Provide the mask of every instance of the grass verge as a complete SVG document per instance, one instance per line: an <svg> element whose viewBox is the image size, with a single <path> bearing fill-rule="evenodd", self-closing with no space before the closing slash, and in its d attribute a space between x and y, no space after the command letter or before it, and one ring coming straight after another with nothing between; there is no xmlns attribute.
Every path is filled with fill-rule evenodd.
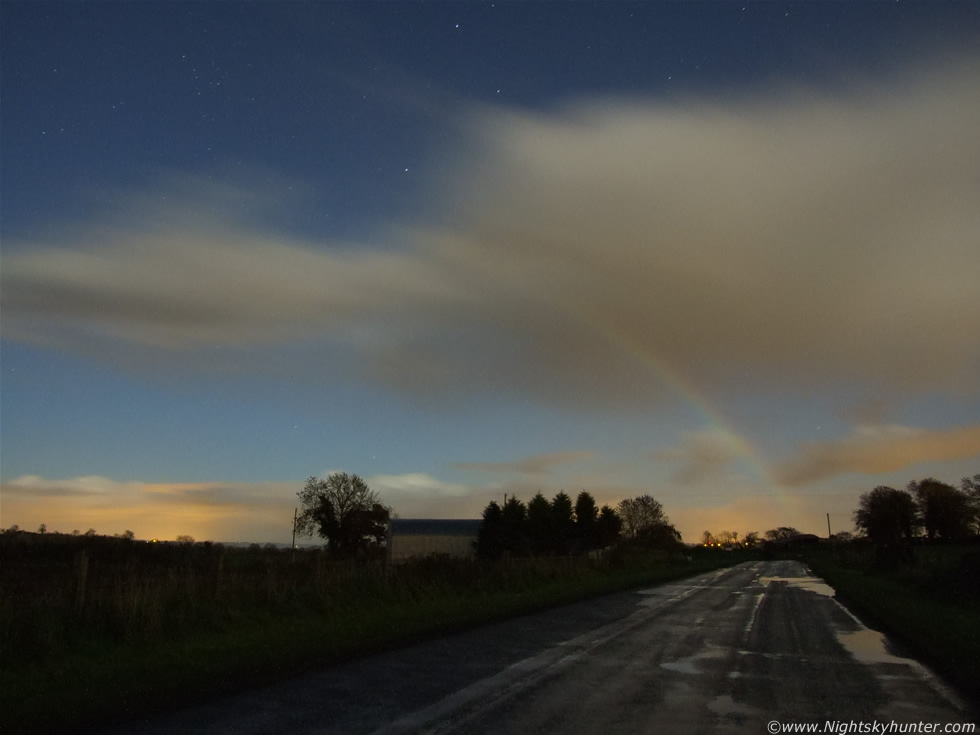
<svg viewBox="0 0 980 735"><path fill-rule="evenodd" d="M980 701L980 604L959 599L955 589L948 594L936 589L956 584L952 580L944 586L941 575L935 575L919 584L914 575L900 572L886 573L841 564L830 554L818 554L806 560L810 568L835 589L836 594L849 608L870 625L885 632L918 656L963 693L970 701Z"/></svg>
<svg viewBox="0 0 980 735"><path fill-rule="evenodd" d="M483 567L478 566L396 570L390 577L370 573L345 588L349 594L334 594L330 606L294 605L277 611L253 607L222 618L121 642L104 635L67 637L73 644L39 659L10 664L6 655L0 673L0 729L11 732L45 732L76 729L128 720L276 681L301 672L488 623L608 593L685 577L741 561L731 555L712 554L677 564L640 555L608 567L580 563ZM462 574L468 575L468 583L456 583Z"/></svg>

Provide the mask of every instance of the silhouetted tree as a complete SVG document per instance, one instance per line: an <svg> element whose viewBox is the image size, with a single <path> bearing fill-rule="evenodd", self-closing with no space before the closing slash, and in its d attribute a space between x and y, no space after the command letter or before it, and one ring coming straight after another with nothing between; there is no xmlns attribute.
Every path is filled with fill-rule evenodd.
<svg viewBox="0 0 980 735"><path fill-rule="evenodd" d="M791 538L802 535L799 531L793 527L777 527L779 528L767 530L765 533L765 537L768 541L773 542L787 541Z"/></svg>
<svg viewBox="0 0 980 735"><path fill-rule="evenodd" d="M759 533L754 531L746 534L743 538L743 543L749 547L756 546L759 542Z"/></svg>
<svg viewBox="0 0 980 735"><path fill-rule="evenodd" d="M571 552L575 539L575 526L572 502L567 494L561 491L553 499L551 504L552 512L552 547L556 554L565 555Z"/></svg>
<svg viewBox="0 0 980 735"><path fill-rule="evenodd" d="M909 492L884 486L880 486L861 496L858 509L854 512L854 520L856 527L862 530L876 547L879 563L892 564L907 558L910 554L908 543L913 535L918 523L914 498Z"/></svg>
<svg viewBox="0 0 980 735"><path fill-rule="evenodd" d="M968 496L972 517L972 529L974 533L980 534L980 473L970 477L963 477L961 483L961 490Z"/></svg>
<svg viewBox="0 0 980 735"><path fill-rule="evenodd" d="M181 544L188 545L192 545L196 542L192 535L182 534L176 536L176 542Z"/></svg>
<svg viewBox="0 0 980 735"><path fill-rule="evenodd" d="M618 513L622 519L623 536L649 548L673 549L680 546L681 538L679 533L670 522L663 510L662 504L649 495L643 495L638 497L625 499L618 505Z"/></svg>
<svg viewBox="0 0 980 735"><path fill-rule="evenodd" d="M598 544L598 517L599 511L593 496L583 490L577 497L574 510L575 518L575 526L578 546L580 551L586 551L596 548Z"/></svg>
<svg viewBox="0 0 980 735"><path fill-rule="evenodd" d="M45 534L47 531L47 527L45 523L41 523L38 529L38 533L41 534Z"/></svg>
<svg viewBox="0 0 980 735"><path fill-rule="evenodd" d="M482 522L479 528L476 543L476 553L478 557L491 560L499 559L503 555L504 547L504 534L502 509L495 501L491 501L484 510L482 516Z"/></svg>
<svg viewBox="0 0 980 735"><path fill-rule="evenodd" d="M738 542L738 533L734 531L722 531L717 535L718 543L725 545L732 545Z"/></svg>
<svg viewBox="0 0 980 735"><path fill-rule="evenodd" d="M546 554L552 551L551 541L553 534L552 529L553 521L551 504L539 490L527 504L527 533L531 552L537 555Z"/></svg>
<svg viewBox="0 0 980 735"><path fill-rule="evenodd" d="M644 527L636 537L636 542L642 546L670 551L679 549L682 545L681 536L679 532L673 525L666 521Z"/></svg>
<svg viewBox="0 0 980 735"><path fill-rule="evenodd" d="M526 556L530 547L528 536L527 517L527 509L524 503L515 496L510 496L502 507L503 531L503 543L505 551L514 556Z"/></svg>
<svg viewBox="0 0 980 735"><path fill-rule="evenodd" d="M621 501L617 509L619 515L622 519L623 525L623 535L627 538L632 539L638 537L645 528L668 522L661 503L649 495L643 495L635 498L628 498Z"/></svg>
<svg viewBox="0 0 980 735"><path fill-rule="evenodd" d="M709 546L713 545L717 542L714 536L710 531L706 530L702 532L701 541L702 545Z"/></svg>
<svg viewBox="0 0 980 735"><path fill-rule="evenodd" d="M309 477L303 490L297 493L302 507L296 521L296 530L299 535L311 536L315 533L326 540L331 553L343 558L350 558L371 548L383 545L391 510L382 504L378 495L356 474L333 473L326 480Z"/></svg>
<svg viewBox="0 0 980 735"><path fill-rule="evenodd" d="M969 495L952 486L932 478L928 478L917 482L909 482L908 490L916 500L919 516L928 538L962 538L970 534L972 510Z"/></svg>
<svg viewBox="0 0 980 735"><path fill-rule="evenodd" d="M605 548L618 542L621 535L622 521L617 512L608 505L604 505L600 510L597 521L597 543L600 548Z"/></svg>

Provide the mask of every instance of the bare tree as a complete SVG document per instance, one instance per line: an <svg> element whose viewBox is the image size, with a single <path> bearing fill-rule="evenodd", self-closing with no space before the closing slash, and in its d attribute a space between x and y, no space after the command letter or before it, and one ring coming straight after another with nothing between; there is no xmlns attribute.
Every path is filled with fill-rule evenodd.
<svg viewBox="0 0 980 735"><path fill-rule="evenodd" d="M334 473L324 480L314 477L308 478L303 490L297 493L302 508L296 519L296 530L298 534L308 536L316 534L327 540L329 549L335 554L344 557L350 557L369 548L383 545L391 510L381 502L379 496L356 474Z"/></svg>
<svg viewBox="0 0 980 735"><path fill-rule="evenodd" d="M624 537L640 542L648 546L662 548L675 548L680 545L681 537L664 512L662 504L649 495L643 495L638 497L625 499L618 505L618 513L622 520Z"/></svg>

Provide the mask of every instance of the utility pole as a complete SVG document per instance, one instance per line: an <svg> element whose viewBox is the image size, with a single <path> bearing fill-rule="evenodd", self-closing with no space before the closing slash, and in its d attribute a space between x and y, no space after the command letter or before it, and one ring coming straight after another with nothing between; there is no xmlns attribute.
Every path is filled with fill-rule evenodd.
<svg viewBox="0 0 980 735"><path fill-rule="evenodd" d="M292 549L295 550L296 546L296 540L295 542L296 535L297 513L298 509L294 507L294 515L292 531Z"/></svg>
<svg viewBox="0 0 980 735"><path fill-rule="evenodd" d="M828 534L828 538L832 538L829 513L826 514L827 522Z"/></svg>

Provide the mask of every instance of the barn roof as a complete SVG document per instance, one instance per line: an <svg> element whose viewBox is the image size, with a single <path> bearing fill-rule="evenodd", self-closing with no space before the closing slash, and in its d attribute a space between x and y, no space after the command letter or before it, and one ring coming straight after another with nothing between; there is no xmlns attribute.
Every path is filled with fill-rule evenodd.
<svg viewBox="0 0 980 735"><path fill-rule="evenodd" d="M457 535L476 536L482 520L476 519L408 519L396 518L391 520L392 532L401 535Z"/></svg>

